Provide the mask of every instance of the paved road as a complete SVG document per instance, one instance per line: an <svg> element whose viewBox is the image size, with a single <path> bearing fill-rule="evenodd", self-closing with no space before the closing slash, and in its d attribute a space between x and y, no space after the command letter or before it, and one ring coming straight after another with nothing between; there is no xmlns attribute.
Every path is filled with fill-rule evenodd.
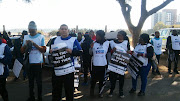
<svg viewBox="0 0 180 101"><path fill-rule="evenodd" d="M169 101L180 101L180 75L169 75L166 73L163 74L163 76L154 76L150 73L147 86L146 95L143 97L138 97L137 94L130 94L128 92L131 88L131 78L127 75L125 80L125 84L124 88L125 98L123 99L118 98L118 86L116 87L114 96L112 98L108 98L109 88L109 83L107 83L107 85L104 91L104 98L98 98L97 95L98 91L97 89L98 87L96 85L96 89L95 94L96 94L95 98L90 98L89 93L89 86L81 86L77 89L79 90L75 92L75 101L118 101L118 100L125 101ZM26 100L28 97L28 84L27 80L25 81L24 81L20 79L16 82L10 81L8 82L7 87L9 94L10 101L26 101ZM52 85L51 87L50 77L45 77L47 78L43 78L43 101L51 101L52 93L51 95L52 90L51 92ZM138 93L140 86L140 78L139 80L137 93ZM49 72L47 70L43 72ZM1 101L2 101L1 97L0 100Z"/></svg>
<svg viewBox="0 0 180 101"><path fill-rule="evenodd" d="M110 86L108 82L107 85L105 88L104 93L104 97L102 98L98 98L98 90L96 85L96 89L95 92L96 96L94 98L90 98L89 94L89 90L90 86L81 86L77 89L79 90L75 92L75 101L122 101L180 101L180 74L176 74L169 75L167 72L167 66L166 57L165 57L160 61L161 65L158 67L160 67L160 71L162 75L163 76L153 76L150 71L148 78L148 82L146 91L146 95L142 97L138 97L137 94L129 94L128 92L131 88L131 78L129 74L126 75L125 80L124 91L125 97L124 99L120 99L118 96L118 81L117 83L114 96L112 98L108 98L109 88ZM21 79L16 82L13 82L12 79L12 73L8 79L7 88L9 93L9 97L10 101L26 101L26 100L28 97L28 80L24 81L20 78ZM52 96L51 89L52 91L51 80L51 71L48 69L43 69L43 101L51 101ZM140 86L140 78L139 80L137 89L137 93L138 93ZM2 101L2 99L0 96L0 101ZM180 67L180 63L179 66L177 67Z"/></svg>

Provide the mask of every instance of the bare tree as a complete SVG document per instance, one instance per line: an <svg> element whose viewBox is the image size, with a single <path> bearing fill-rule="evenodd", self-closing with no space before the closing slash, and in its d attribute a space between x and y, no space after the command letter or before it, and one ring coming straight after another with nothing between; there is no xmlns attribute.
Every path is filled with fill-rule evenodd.
<svg viewBox="0 0 180 101"><path fill-rule="evenodd" d="M139 24L138 22L137 26L135 26L132 24L130 15L131 9L132 8L127 2L127 0L117 0L119 3L120 4L122 13L124 17L126 23L130 32L131 32L133 41L132 44L133 42L133 46L135 46L138 42L138 38L141 32L141 30L146 19L151 15L155 13L166 6L167 5L171 2L175 0L166 0L161 4L158 6L154 8L149 11L147 11L146 6L146 1L148 0L141 0L141 16L139 20Z"/></svg>

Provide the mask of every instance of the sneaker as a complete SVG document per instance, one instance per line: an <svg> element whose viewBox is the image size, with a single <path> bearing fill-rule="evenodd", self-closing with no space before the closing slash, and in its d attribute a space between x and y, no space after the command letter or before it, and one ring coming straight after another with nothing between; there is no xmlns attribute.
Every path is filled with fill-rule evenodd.
<svg viewBox="0 0 180 101"><path fill-rule="evenodd" d="M9 72L13 72L13 70L11 69L9 69Z"/></svg>
<svg viewBox="0 0 180 101"><path fill-rule="evenodd" d="M24 82L27 78L25 77L23 77Z"/></svg>
<svg viewBox="0 0 180 101"><path fill-rule="evenodd" d="M145 96L145 93L141 91L138 93L138 96Z"/></svg>
<svg viewBox="0 0 180 101"><path fill-rule="evenodd" d="M135 93L137 91L132 88L129 92L130 93Z"/></svg>
<svg viewBox="0 0 180 101"><path fill-rule="evenodd" d="M159 71L157 71L155 72L159 75L161 75Z"/></svg>
<svg viewBox="0 0 180 101"><path fill-rule="evenodd" d="M15 82L19 79L16 77L12 80Z"/></svg>
<svg viewBox="0 0 180 101"><path fill-rule="evenodd" d="M99 94L99 97L102 98L103 98L103 94Z"/></svg>
<svg viewBox="0 0 180 101"><path fill-rule="evenodd" d="M112 98L114 96L111 94L109 94L108 97Z"/></svg>
<svg viewBox="0 0 180 101"><path fill-rule="evenodd" d="M152 74L155 75L156 75L155 71L152 71Z"/></svg>
<svg viewBox="0 0 180 101"><path fill-rule="evenodd" d="M112 98L113 94L111 91L108 96L108 97Z"/></svg>
<svg viewBox="0 0 180 101"><path fill-rule="evenodd" d="M180 73L176 70L174 70L174 73L178 74Z"/></svg>
<svg viewBox="0 0 180 101"><path fill-rule="evenodd" d="M124 98L125 97L122 91L121 91L119 95L120 98Z"/></svg>
<svg viewBox="0 0 180 101"><path fill-rule="evenodd" d="M170 74L172 74L172 72L170 71L167 72Z"/></svg>

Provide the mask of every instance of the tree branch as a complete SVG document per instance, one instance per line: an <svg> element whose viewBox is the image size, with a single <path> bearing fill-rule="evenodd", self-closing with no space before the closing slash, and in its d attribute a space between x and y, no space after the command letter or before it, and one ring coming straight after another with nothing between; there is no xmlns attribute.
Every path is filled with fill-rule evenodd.
<svg viewBox="0 0 180 101"><path fill-rule="evenodd" d="M125 0L116 0L120 3L122 14L123 12L123 15L129 29L135 28L134 27L131 21L130 14L131 10L131 6L128 4L126 4Z"/></svg>
<svg viewBox="0 0 180 101"><path fill-rule="evenodd" d="M143 16L143 14L147 13L146 4L146 0L141 0L141 16Z"/></svg>
<svg viewBox="0 0 180 101"><path fill-rule="evenodd" d="M152 14L157 12L158 11L163 8L171 2L175 0L167 0L160 5L154 8L148 12L148 16L152 15Z"/></svg>

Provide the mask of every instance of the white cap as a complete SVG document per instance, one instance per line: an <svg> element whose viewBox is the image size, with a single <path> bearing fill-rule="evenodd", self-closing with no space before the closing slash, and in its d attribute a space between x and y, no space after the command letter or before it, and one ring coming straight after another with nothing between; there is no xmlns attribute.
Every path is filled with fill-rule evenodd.
<svg viewBox="0 0 180 101"><path fill-rule="evenodd" d="M28 29L37 29L36 23L33 21L31 21L28 26Z"/></svg>

